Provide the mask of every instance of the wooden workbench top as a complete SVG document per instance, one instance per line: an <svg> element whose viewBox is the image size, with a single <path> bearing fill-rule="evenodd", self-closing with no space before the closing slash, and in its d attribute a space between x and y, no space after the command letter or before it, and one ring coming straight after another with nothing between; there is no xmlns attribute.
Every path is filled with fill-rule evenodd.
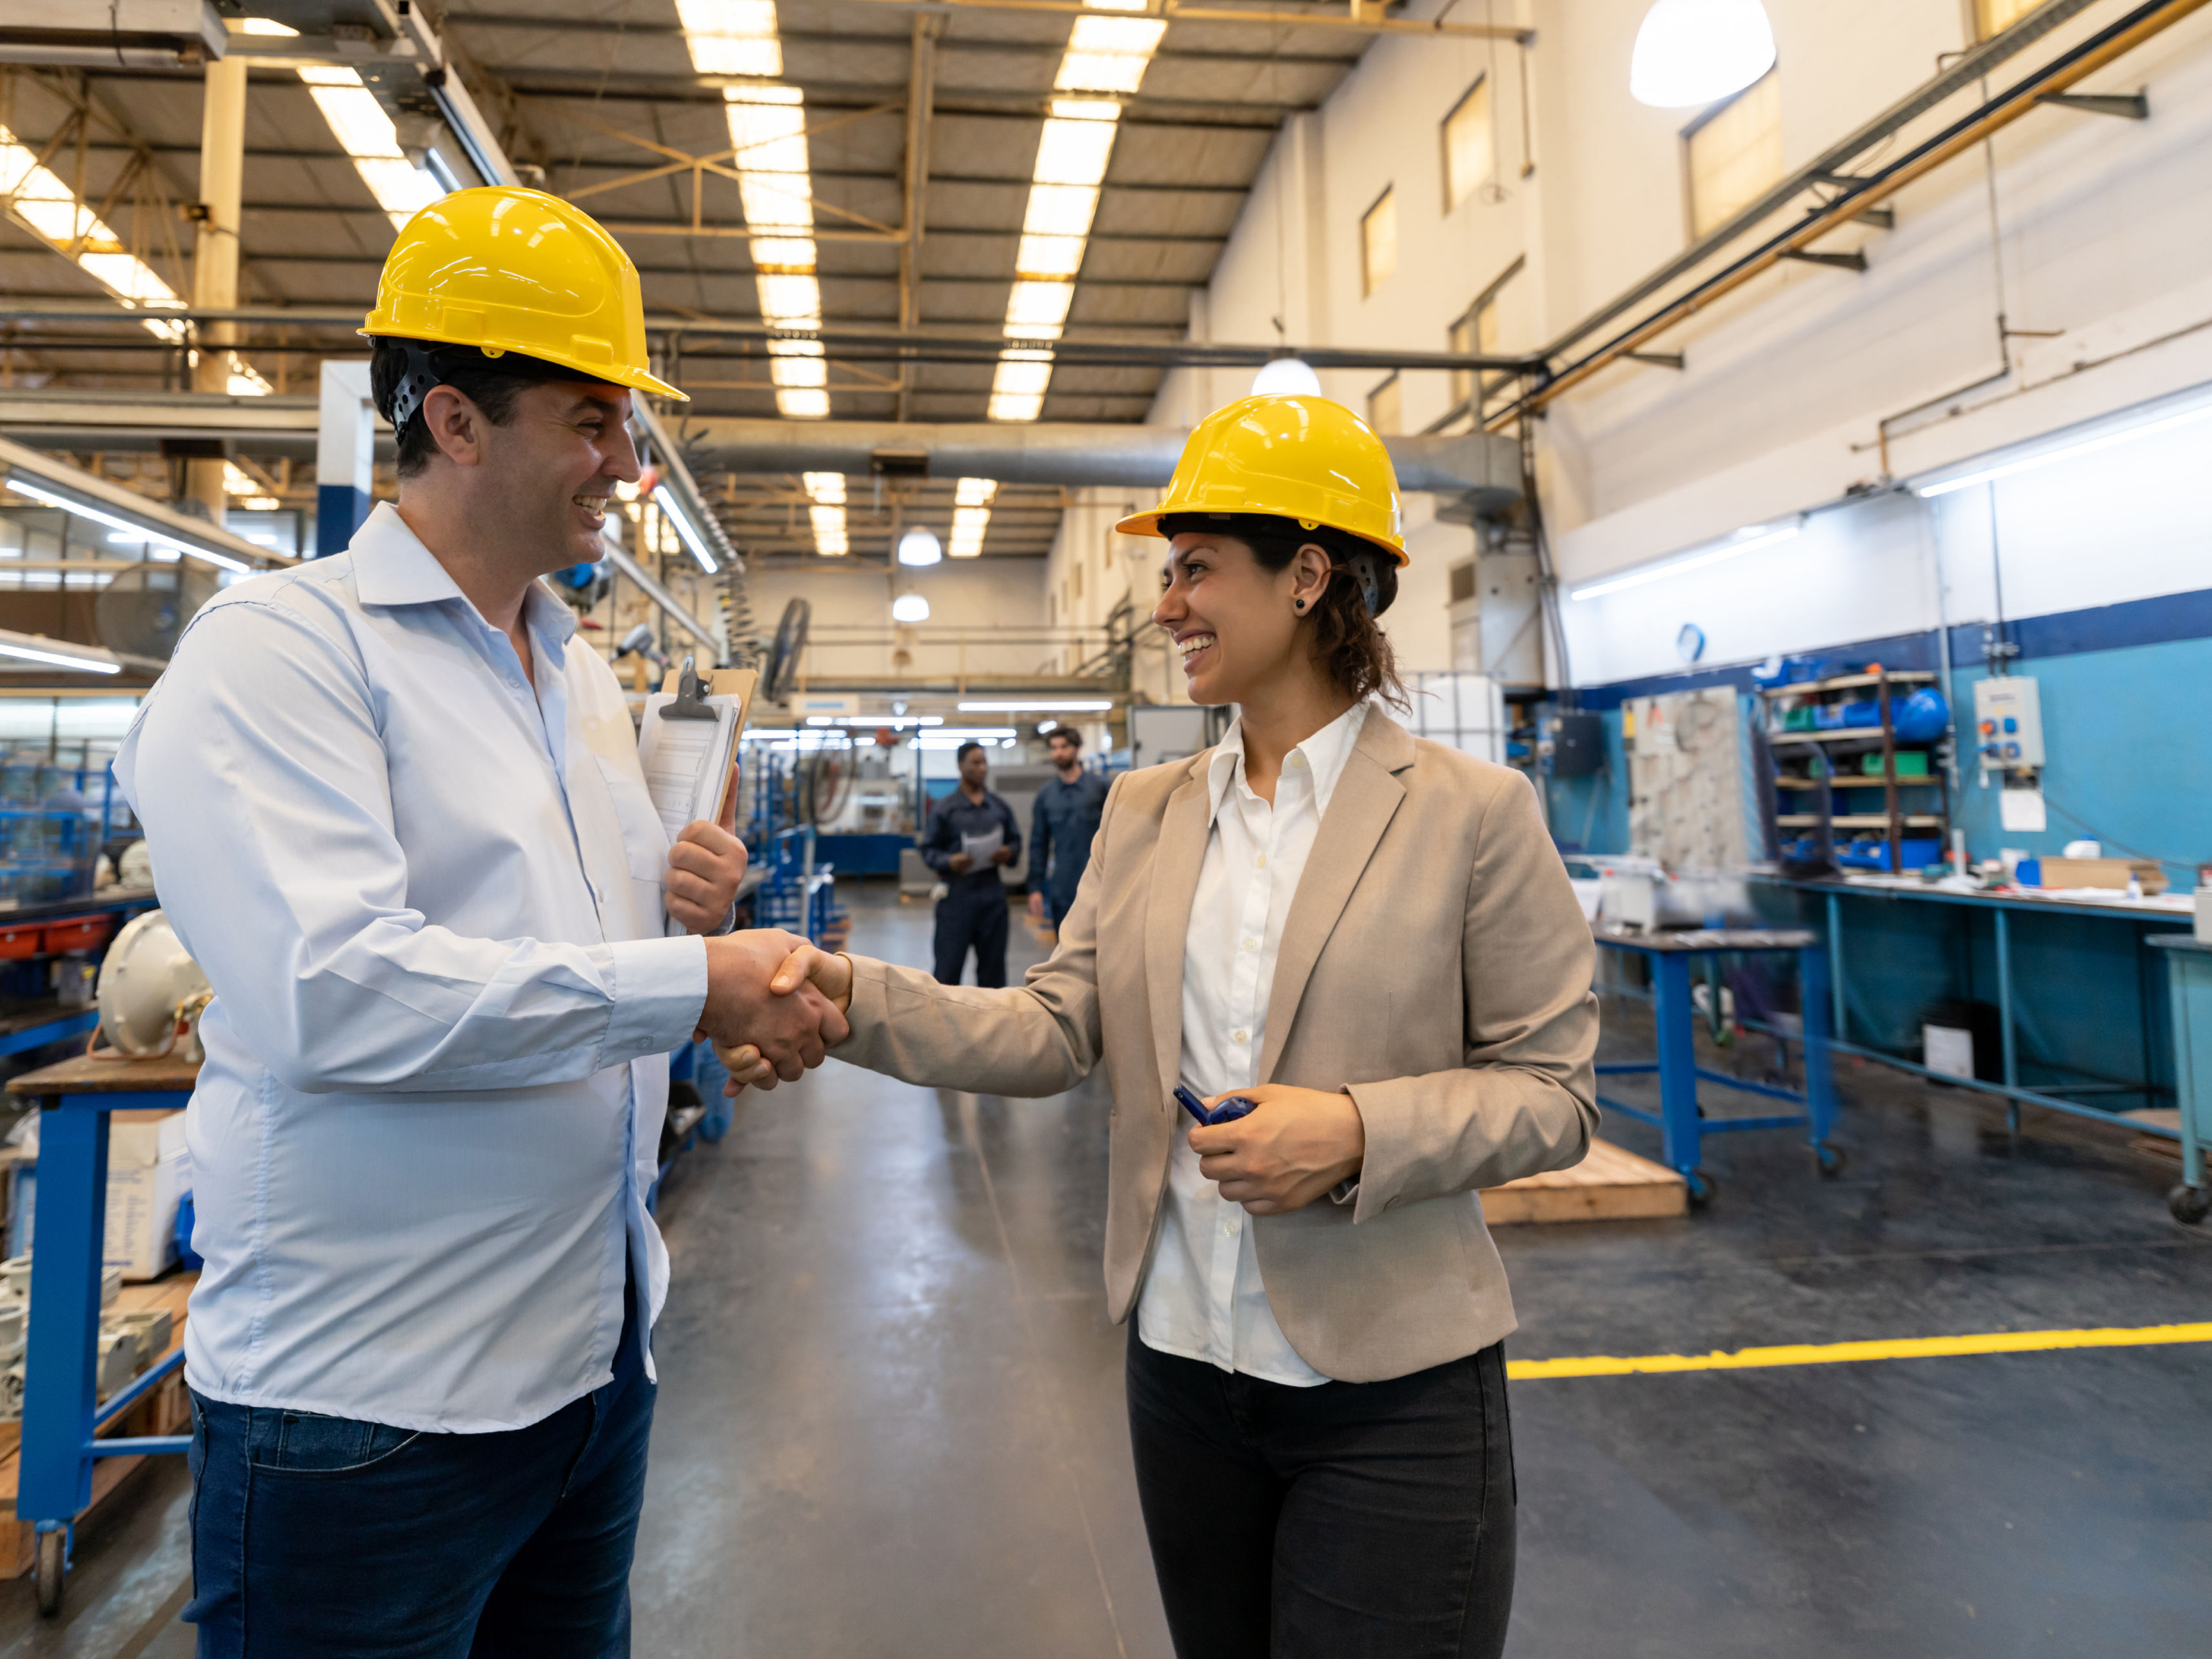
<svg viewBox="0 0 2212 1659"><path fill-rule="evenodd" d="M7 1091L12 1095L41 1097L71 1094L147 1091L190 1091L195 1085L200 1064L167 1057L147 1060L99 1059L79 1055L21 1075L7 1083Z"/></svg>

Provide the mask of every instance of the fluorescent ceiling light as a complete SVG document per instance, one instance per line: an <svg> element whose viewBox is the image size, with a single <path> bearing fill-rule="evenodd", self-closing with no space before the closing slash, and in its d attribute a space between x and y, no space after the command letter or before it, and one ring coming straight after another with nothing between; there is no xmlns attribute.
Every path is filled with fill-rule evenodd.
<svg viewBox="0 0 2212 1659"><path fill-rule="evenodd" d="M43 640L44 636L19 635L9 631L0 635L0 655L69 669L110 675L121 672L120 663L70 653L67 642L55 641L58 650L18 641Z"/></svg>
<svg viewBox="0 0 2212 1659"><path fill-rule="evenodd" d="M1044 700L967 701L957 703L957 712L967 713L1107 712L1115 706L1110 700L1092 700L1075 699Z"/></svg>
<svg viewBox="0 0 2212 1659"><path fill-rule="evenodd" d="M916 623L927 621L930 615L929 603L924 596L912 592L897 595L892 602L891 613L893 621L902 623Z"/></svg>
<svg viewBox="0 0 2212 1659"><path fill-rule="evenodd" d="M1790 540L1802 532L1802 520L1775 526L1753 526L1737 531L1732 538L1703 550L1573 589L1570 595L1571 600L1582 600L1669 578L1689 570L1718 563L1751 551Z"/></svg>
<svg viewBox="0 0 2212 1659"><path fill-rule="evenodd" d="M912 726L928 727L941 726L944 723L942 716L921 716L864 714L807 716L806 724L811 727L863 726L891 727L895 729Z"/></svg>
<svg viewBox="0 0 2212 1659"><path fill-rule="evenodd" d="M653 493L653 500L705 574L712 574L719 572L719 566L699 532L681 507L670 487L664 483L656 486Z"/></svg>
<svg viewBox="0 0 2212 1659"><path fill-rule="evenodd" d="M1923 498L1932 498L2050 465L2094 453L2212 417L2212 400L2175 413L2144 415L2092 437L1915 487L1915 493Z"/></svg>
<svg viewBox="0 0 2212 1659"><path fill-rule="evenodd" d="M1256 373L1251 386L1252 394L1297 394L1322 396L1322 388L1314 370L1301 359L1289 356L1271 360Z"/></svg>
<svg viewBox="0 0 2212 1659"><path fill-rule="evenodd" d="M94 210L80 202L74 192L4 125L0 125L0 193L10 217L76 264L127 308L179 308L184 303L173 289L129 249ZM185 337L181 324L149 319L144 325L158 337L180 343Z"/></svg>
<svg viewBox="0 0 2212 1659"><path fill-rule="evenodd" d="M978 727L947 727L928 733L931 738L962 742L971 741L1000 740L1018 735L1012 726Z"/></svg>
<svg viewBox="0 0 2212 1659"><path fill-rule="evenodd" d="M943 556L941 544L938 538L926 527L916 526L907 530L900 538L896 550L897 562L903 566L923 568L938 564Z"/></svg>
<svg viewBox="0 0 2212 1659"><path fill-rule="evenodd" d="M310 92L334 137L353 161L358 174L396 228L403 228L414 213L447 193L434 177L407 159L400 146L394 123L353 70L332 65L302 66L296 71Z"/></svg>
<svg viewBox="0 0 2212 1659"><path fill-rule="evenodd" d="M21 472L10 474L6 487L11 491L95 522L130 533L133 538L144 543L173 548L182 554L236 573L250 574L252 567L231 556L138 525L26 479Z"/></svg>
<svg viewBox="0 0 2212 1659"><path fill-rule="evenodd" d="M701 73L774 78L783 73L775 0L676 0L678 15L696 69Z"/></svg>
<svg viewBox="0 0 2212 1659"><path fill-rule="evenodd" d="M810 472L802 474L802 483L814 505L810 507L810 523L818 556L843 556L849 553L845 502L847 498L846 481L842 474L832 472Z"/></svg>
<svg viewBox="0 0 2212 1659"><path fill-rule="evenodd" d="M1713 103L1754 83L1772 68L1777 56L1771 26L1759 0L1656 0L1642 21L1632 52L1630 90L1637 101L1656 107L1676 108Z"/></svg>

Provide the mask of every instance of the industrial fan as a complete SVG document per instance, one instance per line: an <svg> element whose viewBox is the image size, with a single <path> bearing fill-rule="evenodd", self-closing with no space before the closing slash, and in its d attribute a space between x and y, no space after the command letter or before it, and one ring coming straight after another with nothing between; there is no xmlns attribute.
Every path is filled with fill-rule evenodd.
<svg viewBox="0 0 2212 1659"><path fill-rule="evenodd" d="M854 769L851 751L823 749L800 763L796 779L798 814L803 822L812 823L817 830L827 830L837 821L851 795Z"/></svg>
<svg viewBox="0 0 2212 1659"><path fill-rule="evenodd" d="M805 646L811 615L811 605L804 598L794 598L787 605L779 622L759 688L761 695L770 702L786 702L795 684L799 665Z"/></svg>
<svg viewBox="0 0 2212 1659"><path fill-rule="evenodd" d="M167 660L192 617L221 590L216 574L198 565L179 562L173 563L146 562L118 573L100 589L95 601L94 626L101 643L110 650L124 655Z"/></svg>

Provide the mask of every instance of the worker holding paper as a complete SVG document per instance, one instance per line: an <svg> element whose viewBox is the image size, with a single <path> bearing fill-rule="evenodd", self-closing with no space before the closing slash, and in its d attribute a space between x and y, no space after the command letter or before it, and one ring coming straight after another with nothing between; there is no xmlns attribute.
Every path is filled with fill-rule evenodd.
<svg viewBox="0 0 2212 1659"><path fill-rule="evenodd" d="M398 434L398 501L377 505L343 554L233 585L195 617L123 744L115 770L163 872L164 908L216 992L200 1028L209 1054L186 1118L204 1274L191 1298L185 1371L193 1400L194 1599L201 1656L270 1653L628 1653L629 1571L656 1389L647 1336L665 1297L668 1257L647 1207L668 1089L667 1054L696 1032L754 1042L791 1079L847 1031L834 1007L767 994L793 935L724 933L745 860L728 811L668 829L654 809L621 686L540 576L599 556L610 497L641 473L628 428L633 392L682 396L648 374L636 270L590 218L550 195L498 186L453 193L416 215L393 246L368 322L374 398Z"/></svg>
<svg viewBox="0 0 2212 1659"><path fill-rule="evenodd" d="M935 916L934 975L939 983L959 984L971 947L976 961L976 984L986 987L1004 987L1010 925L1006 890L999 872L1020 856L1021 834L1011 807L987 788L988 757L981 743L969 741L957 750L959 786L932 808L921 852L924 861L945 880L946 890L938 902Z"/></svg>

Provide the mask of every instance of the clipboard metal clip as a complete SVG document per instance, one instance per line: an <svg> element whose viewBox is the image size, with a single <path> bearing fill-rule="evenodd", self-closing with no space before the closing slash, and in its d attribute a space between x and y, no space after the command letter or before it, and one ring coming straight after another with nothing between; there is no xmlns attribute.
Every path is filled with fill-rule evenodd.
<svg viewBox="0 0 2212 1659"><path fill-rule="evenodd" d="M706 700L706 686L696 672L695 657L687 655L683 663L678 689L672 702L659 710L661 719L701 720L712 723L719 721L719 713Z"/></svg>

